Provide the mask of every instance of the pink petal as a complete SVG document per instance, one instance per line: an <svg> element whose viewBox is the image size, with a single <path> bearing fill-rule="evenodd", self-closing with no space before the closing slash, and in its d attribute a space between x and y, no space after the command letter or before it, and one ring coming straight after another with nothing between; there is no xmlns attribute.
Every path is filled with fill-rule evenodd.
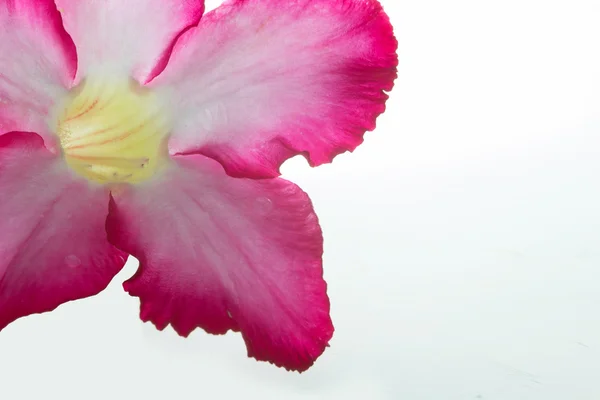
<svg viewBox="0 0 600 400"><path fill-rule="evenodd" d="M71 84L75 75L76 65L76 53L72 42L63 28L60 16L52 0L13 0L0 2L0 135L15 130L37 131L45 137L49 136L46 119L56 99L60 98Z"/></svg>
<svg viewBox="0 0 600 400"><path fill-rule="evenodd" d="M362 142L364 132L375 128L376 117L384 111L387 95L383 92L391 90L396 76L397 46L388 17L376 0L238 0L229 2L204 16L197 28L188 30L178 39L166 69L151 85L172 92L175 113L179 116L170 144L171 153L200 153L219 160L231 176L277 177L280 163L297 154L305 154L313 166L330 162L335 155L355 148Z"/></svg>
<svg viewBox="0 0 600 400"><path fill-rule="evenodd" d="M78 80L90 74L119 74L132 75L143 83L153 78L164 66L175 39L187 28L198 23L204 9L204 0L55 0L63 16L65 27L75 43L79 59Z"/></svg>
<svg viewBox="0 0 600 400"><path fill-rule="evenodd" d="M322 277L322 234L308 196L293 184L282 179L258 180L229 178L217 162L199 155L178 157L175 166L151 184L132 189L125 188L113 194L107 226L110 241L138 258L141 264L136 274L124 284L125 290L141 299L141 319L154 323L158 329L163 329L170 323L180 335L187 336L198 326L213 334L222 334L229 330L240 330L246 342L249 356L294 370L306 370L324 350L333 333L325 282Z"/></svg>
<svg viewBox="0 0 600 400"><path fill-rule="evenodd" d="M3 194L0 204L0 330L16 319L31 314L49 311L68 301L95 295L105 288L113 277L124 266L126 254L115 248L107 242L104 224L108 210L108 192L100 187L91 188L85 181L72 177L66 166L45 149L42 138L34 134L13 132L0 136L0 190Z"/></svg>

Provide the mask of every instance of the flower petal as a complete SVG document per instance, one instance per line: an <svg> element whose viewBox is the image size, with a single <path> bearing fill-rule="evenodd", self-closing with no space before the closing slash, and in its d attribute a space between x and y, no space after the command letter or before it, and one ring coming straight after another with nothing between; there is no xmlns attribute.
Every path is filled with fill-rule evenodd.
<svg viewBox="0 0 600 400"><path fill-rule="evenodd" d="M295 370L306 370L324 350L333 333L325 282L322 277L322 234L308 196L295 185L282 179L258 180L230 178L215 161L198 154L176 159L177 165L151 184L114 192L107 224L109 239L117 246L140 259L140 267L136 274L124 284L125 290L141 299L141 318L163 329L170 323L180 335L187 336L198 326L213 334L221 334L230 329L241 331L247 345L249 356Z"/></svg>
<svg viewBox="0 0 600 400"><path fill-rule="evenodd" d="M0 330L13 321L25 315L50 311L65 302L94 295L103 290L125 263L126 254L110 245L106 238L105 221L108 210L108 192L100 187L92 188L86 182L73 177L66 166L45 149L42 139L35 134L13 132L0 136L0 189L3 194L0 204Z"/></svg>
<svg viewBox="0 0 600 400"><path fill-rule="evenodd" d="M238 0L229 2L205 15L197 28L189 30L178 39L166 68L150 85L170 92L178 119L170 143L170 153L201 153L220 161L230 175L259 178L277 176L280 163L297 154L305 154L312 166L330 162L335 155L355 148L362 142L364 132L375 128L376 117L384 111L387 97L383 90L391 90L396 75L397 57L396 53L397 43L387 16L376 0Z"/></svg>
<svg viewBox="0 0 600 400"><path fill-rule="evenodd" d="M38 132L45 137L50 136L46 120L55 101L65 93L72 83L76 68L76 55L74 45L64 30L60 16L52 0L13 0L0 2L0 135L14 130L33 131Z"/></svg>
<svg viewBox="0 0 600 400"><path fill-rule="evenodd" d="M55 0L63 16L65 27L73 39L77 48L79 64L77 80L93 73L133 75L139 82L144 83L151 78L163 68L176 37L187 28L196 24L202 15L204 8L204 0L97 0L91 1Z"/></svg>

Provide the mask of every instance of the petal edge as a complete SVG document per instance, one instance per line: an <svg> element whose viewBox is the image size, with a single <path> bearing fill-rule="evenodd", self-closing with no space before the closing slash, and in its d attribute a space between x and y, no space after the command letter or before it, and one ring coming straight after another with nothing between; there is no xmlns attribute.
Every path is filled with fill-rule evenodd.
<svg viewBox="0 0 600 400"><path fill-rule="evenodd" d="M296 186L282 179L256 181L228 177L216 162L201 156L178 157L177 164L156 186L134 191L115 193L107 224L110 242L140 259L140 269L123 285L126 291L141 298L140 315L143 320L153 322L158 329L163 329L170 323L181 336L188 336L197 326L212 334L222 334L229 330L241 331L250 357L292 370L302 371L308 369L326 348L333 333L325 282L322 277L322 234L308 196Z"/></svg>
<svg viewBox="0 0 600 400"><path fill-rule="evenodd" d="M376 0L297 0L286 2L275 0L238 0L229 2L205 15L197 27L185 33L177 43L167 67L152 83L153 87L173 90L179 121L170 142L171 154L202 154L218 160L231 176L259 178L278 177L280 164L294 155L303 154L312 166L331 162L335 156L346 151L352 151L363 142L364 132L374 130L376 118L385 110L386 92L392 89L397 73L397 44L389 18ZM210 43L201 39L211 37Z"/></svg>
<svg viewBox="0 0 600 400"><path fill-rule="evenodd" d="M0 136L0 187L3 193L11 193L0 201L0 330L17 319L32 314L47 312L66 302L95 295L104 289L123 266L127 255L109 244L106 238L105 223L108 195L104 188L90 188L87 183L74 177L55 156L45 149L43 139L34 133L12 132Z"/></svg>

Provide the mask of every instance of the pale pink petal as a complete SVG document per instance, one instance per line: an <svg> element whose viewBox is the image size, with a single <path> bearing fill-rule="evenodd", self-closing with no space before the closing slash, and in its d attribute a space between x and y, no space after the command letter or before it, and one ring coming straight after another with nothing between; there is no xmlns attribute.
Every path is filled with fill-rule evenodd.
<svg viewBox="0 0 600 400"><path fill-rule="evenodd" d="M16 319L31 314L49 311L68 301L94 295L103 290L114 276L124 265L126 254L110 245L106 238L105 221L108 210L109 195L106 189L90 186L79 178L74 178L65 165L45 149L42 138L35 134L13 132L0 136L0 190L2 194L0 205L0 330Z"/></svg>
<svg viewBox="0 0 600 400"><path fill-rule="evenodd" d="M221 334L230 329L241 331L248 348L248 355L293 370L306 370L324 350L333 333L325 282L322 277L322 234L308 196L295 185L280 178L264 180L238 179L227 176L217 161L198 155L177 157L173 167L153 183L114 192L107 224L109 239L117 246L138 258L141 264L137 273L124 284L125 290L141 299L141 318L163 329L170 323L180 335L187 336L198 326L213 334Z"/></svg>
<svg viewBox="0 0 600 400"><path fill-rule="evenodd" d="M200 18L204 9L204 0L55 0L62 15L65 27L75 43L79 60L77 76L77 81L90 74L101 74L132 75L142 83L150 79L163 68L176 37L187 28L196 24Z"/></svg>
<svg viewBox="0 0 600 400"><path fill-rule="evenodd" d="M391 90L396 76L397 46L388 17L376 0L234 0L206 14L197 27L189 30L178 39L166 68L150 85L162 89L173 98L174 113L178 117L170 143L170 153L200 153L219 160L231 176L277 177L280 164L293 155L304 154L312 165L330 162L335 155L355 148L362 142L364 132L375 128L376 117L384 111L387 95L383 92Z"/></svg>
<svg viewBox="0 0 600 400"><path fill-rule="evenodd" d="M75 75L76 65L76 55L74 45L64 30L60 16L52 0L0 0L0 135L14 130L33 131L38 132L45 137L49 137L47 119L55 103L69 88Z"/></svg>

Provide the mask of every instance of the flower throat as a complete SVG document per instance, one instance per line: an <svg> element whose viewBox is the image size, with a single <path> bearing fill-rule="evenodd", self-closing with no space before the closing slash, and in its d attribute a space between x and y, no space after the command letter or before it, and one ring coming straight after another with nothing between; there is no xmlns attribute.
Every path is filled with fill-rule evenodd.
<svg viewBox="0 0 600 400"><path fill-rule="evenodd" d="M121 82L98 80L83 80L69 95L58 114L57 132L66 162L75 172L91 181L102 184L119 183L140 183L152 177L167 159L167 151L166 138L171 125L155 93L132 80Z"/></svg>

